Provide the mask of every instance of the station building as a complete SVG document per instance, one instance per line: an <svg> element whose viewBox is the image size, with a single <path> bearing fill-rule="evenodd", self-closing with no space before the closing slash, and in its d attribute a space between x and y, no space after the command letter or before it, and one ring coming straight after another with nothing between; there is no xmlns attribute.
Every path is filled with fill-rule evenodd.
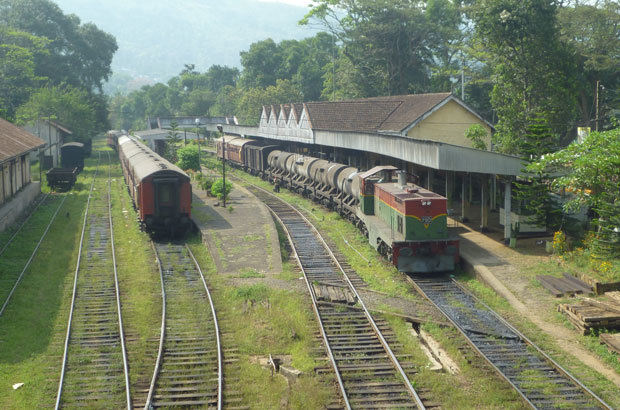
<svg viewBox="0 0 620 410"><path fill-rule="evenodd" d="M18 217L36 197L41 191L40 182L32 182L31 179L29 154L46 146L43 140L5 120L0 118L0 231L2 231Z"/></svg>
<svg viewBox="0 0 620 410"><path fill-rule="evenodd" d="M523 233L536 228L527 224L527 219L513 211L518 203L512 196L512 184L516 177L522 174L523 164L520 158L492 151L491 135L494 127L452 93L433 93L369 98L329 102L309 102L263 106L259 126L253 127L222 123L224 133L281 144L288 151L318 157L367 170L376 165L393 165L418 177L418 184L447 197L449 212L454 220L466 221L482 231L493 230L508 238L517 221ZM472 148L472 142L464 136L466 131L471 125L480 125L486 132L486 150ZM207 124L206 130L218 131L215 125Z"/></svg>

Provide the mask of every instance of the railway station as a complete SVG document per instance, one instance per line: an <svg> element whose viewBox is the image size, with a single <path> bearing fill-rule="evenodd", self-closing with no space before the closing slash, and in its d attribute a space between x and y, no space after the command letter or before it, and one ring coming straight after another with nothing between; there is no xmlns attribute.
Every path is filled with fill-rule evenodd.
<svg viewBox="0 0 620 410"><path fill-rule="evenodd" d="M516 222L520 222L521 232L537 229L529 225L514 212L514 199L512 195L512 183L522 172L523 164L519 158L491 151L491 135L493 127L458 98L450 93L382 97L335 102L316 102L264 106L258 127L252 127L222 123L224 135L235 135L283 145L287 151L317 157L367 170L377 165L393 165L419 178L418 184L447 198L449 215L455 219L477 224L481 231L503 231L504 238L509 238ZM487 150L474 149L465 135L466 129L475 124L483 126L488 134L486 141ZM203 126L209 131L218 132L217 124L208 123Z"/></svg>

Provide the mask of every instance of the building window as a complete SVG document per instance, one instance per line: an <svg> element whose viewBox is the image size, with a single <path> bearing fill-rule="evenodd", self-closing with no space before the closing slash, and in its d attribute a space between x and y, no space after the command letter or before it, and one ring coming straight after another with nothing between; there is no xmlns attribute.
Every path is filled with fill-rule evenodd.
<svg viewBox="0 0 620 410"><path fill-rule="evenodd" d="M403 232L403 217L399 215L397 215L397 228L398 232L402 234Z"/></svg>

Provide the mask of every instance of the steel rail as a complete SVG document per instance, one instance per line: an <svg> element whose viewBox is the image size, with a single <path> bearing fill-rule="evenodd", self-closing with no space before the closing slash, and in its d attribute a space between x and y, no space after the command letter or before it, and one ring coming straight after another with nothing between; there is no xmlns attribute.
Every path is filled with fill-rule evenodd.
<svg viewBox="0 0 620 410"><path fill-rule="evenodd" d="M88 212L95 182L98 173L101 156L99 152L97 165L90 188L86 206L80 239L78 255L74 277L71 307L68 321L67 330L64 346L62 367L61 369L61 373L55 406L56 410L60 409L60 403L67 362L67 356L71 331L71 326L74 310L77 288L77 283L78 275L82 254L82 250L88 215Z"/></svg>
<svg viewBox="0 0 620 410"><path fill-rule="evenodd" d="M193 253L187 244L185 245L200 274L211 308L214 323L217 345L218 367L218 410L222 410L223 400L223 355L221 345L221 341L218 322L216 313L210 291L208 288L204 275Z"/></svg>
<svg viewBox="0 0 620 410"><path fill-rule="evenodd" d="M419 409L425 409L425 407L399 362L367 308L357 290L333 253L330 248L314 225L298 210L293 206L289 204L285 201L260 187L252 184L255 187L271 197L276 199L291 209L300 216L305 223L311 228L314 234L320 241L344 277L351 291L353 292L361 306L365 316L370 324L375 334L378 338L396 369L403 380L408 392L412 397ZM314 291L310 285L305 271L299 260L296 251L296 257L299 265L304 273L304 277L312 296L314 306L316 307ZM295 246L291 243L294 250Z"/></svg>
<svg viewBox="0 0 620 410"><path fill-rule="evenodd" d="M108 168L108 214L110 229L110 238L114 275L115 289L119 326L119 334L121 343L126 389L126 396L128 409L131 410L132 406L130 386L128 361L125 340L124 328L123 324L121 306L117 267L114 242L114 234L113 221L111 207L111 165ZM109 151L107 152L108 158L108 162L110 163Z"/></svg>
<svg viewBox="0 0 620 410"><path fill-rule="evenodd" d="M30 257L16 281L14 285L8 295L5 301L0 309L0 317L2 316L12 296L16 290L23 277L25 273L29 267L42 243L45 238L62 206L68 196L64 195L62 200L51 219L45 230L32 253Z"/></svg>
<svg viewBox="0 0 620 410"><path fill-rule="evenodd" d="M95 183L99 172L99 167L101 160L101 153L99 152L97 167L92 181L86 206L79 247L78 258L75 271L71 305L63 354L63 360L59 385L55 407L56 409L60 408L60 404L62 399L63 387L65 381L67 369L70 342L72 333L73 319L75 316L79 274L82 262L85 233L88 222ZM124 340L124 336L118 279L114 243L113 228L111 212L111 165L109 153L108 154L108 179L107 184L108 190L107 194L108 198L107 208L110 237L110 249L112 253L112 258L114 274L114 294L119 324L119 336L123 361L123 370L125 389L125 395L127 402L127 408L131 410L132 406L131 400L127 354Z"/></svg>
<svg viewBox="0 0 620 410"><path fill-rule="evenodd" d="M546 353L533 342L506 320L502 317L483 301L478 298L454 279L452 279L456 286L490 311L496 318L517 335L531 347L533 348L560 372L585 392L597 401L608 410L612 410L612 407L607 404L604 400L597 395L577 379Z"/></svg>
<svg viewBox="0 0 620 410"><path fill-rule="evenodd" d="M294 252L297 263L303 273L305 282L311 297L313 308L319 324L319 328L331 363L334 370L343 399L347 410L351 410L351 406L349 402L348 397L340 371L329 342L320 312L318 307L316 295L313 288L310 283L305 269L300 259L290 233L286 225L276 213L269 207L271 213L279 222L282 227L285 231L290 245Z"/></svg>
<svg viewBox="0 0 620 410"><path fill-rule="evenodd" d="M3 254L10 244L15 238L28 221L34 214L36 211L40 206L50 195L51 194L47 193L43 197L32 210L27 217L20 225L18 228L7 242L2 248L0 251L0 256Z"/></svg>
<svg viewBox="0 0 620 410"><path fill-rule="evenodd" d="M162 312L162 325L160 333L160 340L156 362L151 381L147 398L144 409L151 409L154 407L153 402L155 395L156 386L160 375L164 358L164 347L167 333L166 329L168 325L166 317L168 299L165 288L164 268L160 252L154 242L151 242L154 249L161 279L163 305ZM217 409L221 410L223 406L223 357L222 346L217 317L213 301L201 268L193 253L187 244L184 245L199 275L207 297L211 311L211 315L213 319L216 342L218 368L217 373L218 384L217 389Z"/></svg>
<svg viewBox="0 0 620 410"><path fill-rule="evenodd" d="M152 399L158 374L160 369L163 352L163 348L166 330L166 305L167 303L162 264L156 247L152 241L151 244L155 252L157 262L160 275L162 298L162 316L160 334L160 338L157 357L151 382L144 409L147 410L151 408Z"/></svg>
<svg viewBox="0 0 620 410"><path fill-rule="evenodd" d="M465 294L470 297L477 303L479 303L483 306L497 319L524 342L527 345L533 348L558 371L567 378L585 393L598 402L605 409L612 410L612 408L594 393L571 375L530 340L504 319L486 304L458 283L455 279L451 278L451 282ZM464 327L454 319L443 309L441 305L431 298L414 279L406 275L407 280L430 302L442 312L445 316L465 338L468 344L512 387L531 408L536 409L538 408L527 396L525 392L511 380L512 379L496 365L480 348L475 341L470 338L468 333Z"/></svg>

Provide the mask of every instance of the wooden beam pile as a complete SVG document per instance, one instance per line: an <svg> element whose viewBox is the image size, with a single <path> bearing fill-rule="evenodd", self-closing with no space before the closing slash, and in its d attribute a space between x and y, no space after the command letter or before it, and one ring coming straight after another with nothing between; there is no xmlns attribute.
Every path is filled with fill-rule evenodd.
<svg viewBox="0 0 620 410"><path fill-rule="evenodd" d="M620 306L615 304L603 302L588 298L584 298L577 303L558 305L558 311L566 315L569 321L574 325L576 329L580 331L585 335L590 333L592 329L620 329Z"/></svg>
<svg viewBox="0 0 620 410"><path fill-rule="evenodd" d="M316 296L317 300L321 300L334 303L344 303L352 305L356 303L356 298L352 292L347 288L335 286L325 285L317 283L313 283L314 292Z"/></svg>
<svg viewBox="0 0 620 410"><path fill-rule="evenodd" d="M615 352L619 355L620 355L620 333L614 334L604 333L599 336L599 339L607 345L609 350ZM618 356L618 361L620 361L620 356Z"/></svg>
<svg viewBox="0 0 620 410"><path fill-rule="evenodd" d="M592 294L593 291L591 286L573 276L567 273L564 273L562 278L546 275L541 275L535 276L546 289L556 297L560 297L564 295L568 295L572 296L576 294Z"/></svg>

